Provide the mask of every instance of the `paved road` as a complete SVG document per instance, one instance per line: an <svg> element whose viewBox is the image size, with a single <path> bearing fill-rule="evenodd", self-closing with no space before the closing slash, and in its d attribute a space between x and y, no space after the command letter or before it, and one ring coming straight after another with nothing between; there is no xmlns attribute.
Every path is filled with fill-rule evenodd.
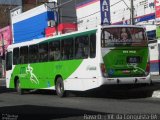
<svg viewBox="0 0 160 120"><path fill-rule="evenodd" d="M70 94L70 96L65 98L60 98L56 96L53 92L49 91L45 91L33 93L27 93L24 95L19 95L15 93L17 92L11 91L4 91L0 93L0 119L5 120L8 118L16 120L28 120L32 119L37 120L50 120L55 119L59 120L60 119L64 120L69 119L67 120L72 120L79 119L77 120L103 119L108 119L112 120L118 117L117 119L122 119L131 120L128 118L134 118L138 117L137 114L142 114L145 120L149 118L153 120L157 120L160 119L158 115L159 113L160 115L160 99L158 98L152 98L130 97L114 97L115 93L112 97L106 96L92 96L92 93L87 94L89 95L84 95L84 93L78 93Z"/></svg>

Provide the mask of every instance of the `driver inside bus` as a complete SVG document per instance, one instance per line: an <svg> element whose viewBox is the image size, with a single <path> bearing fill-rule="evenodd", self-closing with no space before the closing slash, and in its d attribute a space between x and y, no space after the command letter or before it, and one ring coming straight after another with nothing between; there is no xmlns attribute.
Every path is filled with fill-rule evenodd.
<svg viewBox="0 0 160 120"><path fill-rule="evenodd" d="M127 28L122 28L121 36L121 40L124 42L126 42L127 38L128 40L128 35L126 29Z"/></svg>

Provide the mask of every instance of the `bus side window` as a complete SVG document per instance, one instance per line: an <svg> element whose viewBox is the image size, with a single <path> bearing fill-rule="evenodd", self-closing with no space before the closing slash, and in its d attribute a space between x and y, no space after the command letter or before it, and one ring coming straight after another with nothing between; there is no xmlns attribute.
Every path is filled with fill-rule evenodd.
<svg viewBox="0 0 160 120"><path fill-rule="evenodd" d="M74 42L73 38L70 38L68 41L68 48L67 46L68 50L68 54L69 60L72 60L74 55L74 51L73 53L74 49Z"/></svg>
<svg viewBox="0 0 160 120"><path fill-rule="evenodd" d="M70 39L65 39L61 41L61 52L62 60L69 60L73 59L73 38L68 38Z"/></svg>
<svg viewBox="0 0 160 120"><path fill-rule="evenodd" d="M20 55L19 60L20 64L27 64L28 62L28 46L24 46L26 47L21 47L20 50Z"/></svg>
<svg viewBox="0 0 160 120"><path fill-rule="evenodd" d="M49 42L49 61L54 61L54 42Z"/></svg>
<svg viewBox="0 0 160 120"><path fill-rule="evenodd" d="M48 62L48 43L41 43L43 44L39 44L39 62Z"/></svg>
<svg viewBox="0 0 160 120"><path fill-rule="evenodd" d="M96 54L96 34L92 34L90 37L90 58L95 58Z"/></svg>
<svg viewBox="0 0 160 120"><path fill-rule="evenodd" d="M7 52L6 57L6 70L11 70L12 68L12 52Z"/></svg>
<svg viewBox="0 0 160 120"><path fill-rule="evenodd" d="M60 48L60 42L58 39L57 41L53 41L49 43L49 61L59 61L61 59Z"/></svg>
<svg viewBox="0 0 160 120"><path fill-rule="evenodd" d="M67 39L63 40L61 40L61 57L62 55L61 59L63 60L67 60L68 58L66 48L66 43Z"/></svg>
<svg viewBox="0 0 160 120"><path fill-rule="evenodd" d="M77 37L75 40L75 58L78 59L84 59L88 58L89 48L89 41L88 36L79 36L81 37Z"/></svg>
<svg viewBox="0 0 160 120"><path fill-rule="evenodd" d="M29 63L34 63L38 62L38 57L39 59L38 54L38 45L32 45L30 46L29 47Z"/></svg>
<svg viewBox="0 0 160 120"><path fill-rule="evenodd" d="M19 64L19 48L14 48L13 51L13 65L15 65Z"/></svg>

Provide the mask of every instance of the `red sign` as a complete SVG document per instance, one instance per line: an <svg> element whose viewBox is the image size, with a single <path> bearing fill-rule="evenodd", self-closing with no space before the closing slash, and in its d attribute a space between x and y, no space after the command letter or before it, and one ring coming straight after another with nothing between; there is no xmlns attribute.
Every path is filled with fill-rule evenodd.
<svg viewBox="0 0 160 120"><path fill-rule="evenodd" d="M155 0L155 8L156 20L160 21L160 0Z"/></svg>
<svg viewBox="0 0 160 120"><path fill-rule="evenodd" d="M56 28L54 27L49 27L45 29L45 36L48 37L55 36L56 34Z"/></svg>
<svg viewBox="0 0 160 120"><path fill-rule="evenodd" d="M77 24L71 23L63 23L58 25L58 29L56 32L56 27L50 27L46 28L45 32L45 36L48 37L55 36L57 33L58 31L58 34L62 34L69 33L75 31L77 31Z"/></svg>

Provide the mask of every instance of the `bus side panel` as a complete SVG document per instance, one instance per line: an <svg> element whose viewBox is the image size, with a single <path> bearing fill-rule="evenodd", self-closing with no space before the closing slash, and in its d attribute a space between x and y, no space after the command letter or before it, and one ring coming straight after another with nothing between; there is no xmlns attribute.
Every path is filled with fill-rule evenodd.
<svg viewBox="0 0 160 120"><path fill-rule="evenodd" d="M14 70L15 66L13 64L12 69L13 70L10 70L6 71L6 87L9 88L14 88L15 87L14 84L14 78L12 74Z"/></svg>
<svg viewBox="0 0 160 120"><path fill-rule="evenodd" d="M56 75L61 75L64 81L65 80L78 68L78 66L81 64L82 60L70 60L72 61L62 62L64 61L56 62L49 62L43 63L20 65L15 66L11 80L10 84L10 88L14 88L14 79L17 75L18 76L21 83L21 87L23 88L40 89L49 89L54 87L55 85L54 78L55 80Z"/></svg>
<svg viewBox="0 0 160 120"><path fill-rule="evenodd" d="M64 84L66 90L76 90L83 91L99 87L99 83L98 76L99 65L97 61L97 59L85 59L78 68L65 82L65 86Z"/></svg>

